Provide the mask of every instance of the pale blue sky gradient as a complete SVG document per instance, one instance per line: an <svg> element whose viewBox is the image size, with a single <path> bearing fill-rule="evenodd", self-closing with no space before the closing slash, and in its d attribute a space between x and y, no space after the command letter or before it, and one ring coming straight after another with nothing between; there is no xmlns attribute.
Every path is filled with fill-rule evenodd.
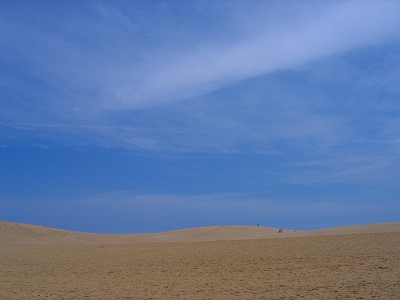
<svg viewBox="0 0 400 300"><path fill-rule="evenodd" d="M257 225L308 229L355 224L400 221L400 17L400 1L56 1L1 1L0 10L0 219L90 232L150 232L211 225Z"/></svg>

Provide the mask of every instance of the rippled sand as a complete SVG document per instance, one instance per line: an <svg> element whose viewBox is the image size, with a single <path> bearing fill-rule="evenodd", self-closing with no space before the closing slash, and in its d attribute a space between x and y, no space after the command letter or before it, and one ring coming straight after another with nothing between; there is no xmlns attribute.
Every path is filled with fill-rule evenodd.
<svg viewBox="0 0 400 300"><path fill-rule="evenodd" d="M331 229L323 232L287 233L287 238L277 238L266 235L263 239L235 239L234 233L249 231L249 236L261 228L251 227L214 227L167 233L170 238L180 236L180 242L169 242L163 234L163 242L149 242L146 236L136 237L136 242L118 244L114 236L101 236L102 243L91 243L81 238L80 243L70 237L69 243L57 244L23 243L21 236L34 236L38 234L44 239L55 232L51 229L31 227L37 233L33 233L23 226L17 234L11 223L0 223L0 299L300 299L400 299L400 224L396 223L366 227ZM195 237L206 239L207 235L216 238L221 233L234 235L228 240L219 240L194 242ZM13 233L18 243L13 243L10 239ZM267 229L272 235L276 230ZM134 236L122 236L126 240ZM46 234L39 230L49 230ZM107 244L106 237L112 242ZM192 241L186 241L182 236Z"/></svg>

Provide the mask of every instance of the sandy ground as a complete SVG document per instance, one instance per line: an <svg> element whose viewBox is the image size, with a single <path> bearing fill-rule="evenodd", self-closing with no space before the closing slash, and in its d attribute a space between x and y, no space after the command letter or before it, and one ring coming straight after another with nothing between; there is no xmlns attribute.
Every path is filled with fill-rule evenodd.
<svg viewBox="0 0 400 300"><path fill-rule="evenodd" d="M39 227L0 222L0 299L400 299L400 223L340 228L309 232L287 232L286 238L276 238L276 230L253 227L213 227L150 235L138 235L113 236L80 234ZM228 240L215 240L222 234L230 235ZM255 235L261 234L261 230L266 235L261 239L251 239ZM240 238L247 230L249 239ZM167 237L180 240L176 242L168 241ZM64 243L55 243L56 238ZM213 241L192 241L208 239ZM37 239L48 243L38 243ZM235 240L235 231L239 237ZM151 243L150 238L157 241Z"/></svg>

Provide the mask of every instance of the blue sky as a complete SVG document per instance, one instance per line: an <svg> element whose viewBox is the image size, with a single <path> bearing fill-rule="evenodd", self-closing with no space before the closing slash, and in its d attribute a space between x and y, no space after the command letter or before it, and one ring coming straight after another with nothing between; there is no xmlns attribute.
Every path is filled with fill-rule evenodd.
<svg viewBox="0 0 400 300"><path fill-rule="evenodd" d="M112 233L143 233L212 225L257 225L309 229L358 224L400 221L400 1L253 1L0 1L0 219L81 231Z"/></svg>

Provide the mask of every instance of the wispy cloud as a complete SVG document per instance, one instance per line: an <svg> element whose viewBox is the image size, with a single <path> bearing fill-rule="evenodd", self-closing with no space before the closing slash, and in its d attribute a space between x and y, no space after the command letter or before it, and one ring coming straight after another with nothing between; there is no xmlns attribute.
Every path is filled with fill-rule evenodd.
<svg viewBox="0 0 400 300"><path fill-rule="evenodd" d="M290 2L284 4L262 3L257 10L244 10L239 14L236 3L224 4L223 8L231 12L233 16L222 18L226 24L213 24L219 28L204 26L208 31L202 32L197 28L191 33L193 25L182 27L182 18L172 19L182 12L178 11L168 19L160 17L170 10L158 8L150 17L162 18L157 29L151 20L144 21L141 17L136 24L133 11L123 11L123 7L100 4L96 6L83 5L89 16L69 9L73 16L69 17L58 12L59 16L49 17L40 6L35 15L26 21L15 19L4 9L2 27L2 60L17 66L24 60L25 73L41 80L57 89L59 99L54 99L52 95L45 95L44 105L51 104L56 109L67 109L74 115L98 109L127 109L144 108L206 94L225 86L245 79L277 71L296 68L308 62L362 46L373 45L399 39L400 23L397 13L400 7L397 1L348 1L319 3L311 2L301 5ZM173 32L161 36L155 33L167 24ZM194 6L186 9L187 18L198 13L199 9ZM231 39L223 40L217 38L224 35L224 30ZM201 13L219 18L204 8ZM237 20L242 28L229 25ZM147 33L141 30L147 25L151 26ZM207 24L205 19L198 27ZM171 42L167 38L175 35ZM38 26L30 26L32 21ZM73 94L69 94L68 90L73 90ZM53 26L58 29L56 34Z"/></svg>
<svg viewBox="0 0 400 300"><path fill-rule="evenodd" d="M389 168L398 159L399 151L397 142L399 131L398 81L400 77L398 47L400 40L399 1L392 1L272 2L257 1L175 4L169 1L145 3L81 3L78 10L63 4L53 4L49 7L24 1L18 8L11 3L1 3L1 85L0 113L3 144L10 140L35 136L41 139L73 144L89 144L182 152L186 151L231 153L240 152L275 154L286 158L285 165L312 168L317 162L320 169L328 169L331 173L324 180L336 180L358 173L373 174L379 165ZM290 177L293 181L310 179L305 174Z"/></svg>
<svg viewBox="0 0 400 300"><path fill-rule="evenodd" d="M397 17L397 12L400 8L397 2L364 2L352 1L346 2L327 3L324 7L318 7L318 15L309 11L300 10L299 15L290 20L285 16L266 26L260 22L256 22L262 28L249 28L246 35L222 45L196 45L197 47L188 49L177 47L178 56L166 55L166 61L157 61L156 66L144 71L143 78L139 85L135 82L128 83L125 87L121 86L115 94L116 104L128 108L138 108L151 106L158 103L175 101L208 93L226 85L248 78L281 70L286 70L296 68L304 64L318 59L362 46L369 46L379 44L388 40L399 39L400 22ZM260 8L262 10L277 9L268 5ZM288 5L279 9L290 10L295 9ZM247 20L252 20L255 16L247 15ZM294 26L286 25L290 21ZM277 13L282 14L278 9Z"/></svg>

